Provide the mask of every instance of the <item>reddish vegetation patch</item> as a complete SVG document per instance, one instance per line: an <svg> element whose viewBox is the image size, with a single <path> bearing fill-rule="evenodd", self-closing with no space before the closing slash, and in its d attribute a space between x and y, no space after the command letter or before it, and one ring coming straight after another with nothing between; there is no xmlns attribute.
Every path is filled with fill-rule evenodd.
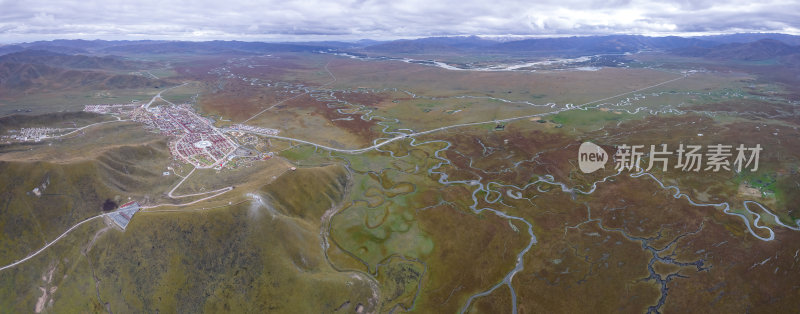
<svg viewBox="0 0 800 314"><path fill-rule="evenodd" d="M750 123L735 123L726 125L727 129L717 135L725 141L728 141L750 145L760 144L766 148L762 155L763 160L769 162L782 162L794 160L795 161L800 160L800 130L793 127L789 127L781 125L765 125L756 121ZM768 146L769 151L765 151Z"/></svg>
<svg viewBox="0 0 800 314"><path fill-rule="evenodd" d="M471 309L477 310L478 313L513 313L511 293L507 285L503 285L490 294L484 297L476 299L471 306ZM525 310L520 309L519 313L525 313Z"/></svg>
<svg viewBox="0 0 800 314"><path fill-rule="evenodd" d="M352 104L363 105L369 107L381 107L382 105L386 105L386 101L395 100L389 93L355 92L343 93L345 92L338 92L333 95L337 98L348 102ZM402 98L402 100L412 99L410 97Z"/></svg>
<svg viewBox="0 0 800 314"><path fill-rule="evenodd" d="M244 76L250 78L254 78L276 80L280 80L281 76L292 70L305 70L309 68L297 63L297 57L266 58L252 57L247 59L246 63L228 62L242 56L210 56L186 62L180 62L175 65L176 72L184 78L205 81L220 79L219 73L208 73L222 67L227 67L231 73Z"/></svg>
<svg viewBox="0 0 800 314"><path fill-rule="evenodd" d="M234 81L225 86L224 90L213 93L208 93L199 98L199 104L204 112L223 116L234 121L240 121L248 118L268 107L282 100L294 96L283 89L269 88L261 88L243 85L239 82Z"/></svg>
<svg viewBox="0 0 800 314"><path fill-rule="evenodd" d="M523 184L536 175L552 174L558 181L568 179L570 173L575 168L569 161L576 158L578 142L560 134L541 131L528 131L524 133L509 127L506 131L493 131L475 136L456 135L447 139L454 145L445 152L447 158L451 160L457 170L447 172L456 178L475 179L479 176L493 180L500 180L514 184Z"/></svg>
<svg viewBox="0 0 800 314"><path fill-rule="evenodd" d="M208 73L212 70L224 65L229 58L226 56L214 56L216 57L211 57L185 62L176 63L174 67L180 78L198 80L202 81L210 79L215 79L219 76L216 74Z"/></svg>
<svg viewBox="0 0 800 314"><path fill-rule="evenodd" d="M800 100L800 78L797 74L800 69L797 64L791 65L787 64L779 65L756 65L715 63L695 62L687 62L674 64L674 68L681 69L696 67L701 67L711 71L720 73L743 72L759 76L758 83L778 83L784 87L788 92L769 96L779 96L791 100Z"/></svg>
<svg viewBox="0 0 800 314"><path fill-rule="evenodd" d="M793 100L800 100L800 76L797 75L800 70L797 66L793 67L785 66L751 66L745 68L746 71L757 75L761 77L764 82L779 82L790 92L782 95L788 99Z"/></svg>
<svg viewBox="0 0 800 314"><path fill-rule="evenodd" d="M430 257L426 261L428 267L427 280L422 286L420 304L421 308L436 308L438 312L457 312L469 296L484 290L493 285L509 271L513 268L515 254L525 246L530 239L526 233L514 232L508 221L491 214L474 215L450 206L442 205L429 208L418 212L417 217L421 227L436 243ZM469 191L458 190L459 199L469 198ZM506 301L501 298L498 302Z"/></svg>
<svg viewBox="0 0 800 314"><path fill-rule="evenodd" d="M231 67L231 72L250 78L256 78L270 80L280 80L285 74L295 70L306 70L310 68L297 63L297 57L283 57L279 58L254 58L248 61L249 66L245 65L239 65Z"/></svg>
<svg viewBox="0 0 800 314"><path fill-rule="evenodd" d="M372 120L366 121L361 119L360 114L349 115L345 114L341 114L336 110L342 107L333 106L333 108L327 106L328 102L321 102L306 94L281 104L281 108L297 108L311 110L313 114L322 116L332 124L362 138L368 142L380 136L376 120ZM336 120L349 117L353 120Z"/></svg>
<svg viewBox="0 0 800 314"><path fill-rule="evenodd" d="M599 139L610 145L619 144L657 144L666 143L674 150L680 143L696 145L706 145L723 144L734 145L743 144L747 147L753 147L759 143L764 149L760 155L760 168L776 170L774 165L800 160L800 131L792 127L767 123L763 120L757 119L750 122L738 122L722 124L716 123L713 119L697 115L682 115L680 116L668 116L648 117L647 119L631 121L596 132L591 138ZM606 132L612 136L605 135Z"/></svg>
<svg viewBox="0 0 800 314"><path fill-rule="evenodd" d="M714 123L714 119L704 116L689 114L676 116L650 116L641 120L632 120L616 125L611 125L608 127L591 134L587 137L595 139L602 138L609 138L617 142L607 143L610 144L644 144L677 143L678 141L687 139L698 140L715 140L715 138L697 138L698 132L711 135L716 134L724 129ZM607 133L611 135L604 135Z"/></svg>
<svg viewBox="0 0 800 314"><path fill-rule="evenodd" d="M776 228L776 241L764 242L756 239L747 233L741 234L743 226L723 224L716 222L707 222L700 233L683 238L676 244L679 261L702 257L713 268L706 272L696 272L689 268L683 268L680 273L688 277L673 281L669 286L669 296L664 308L665 313L691 308L700 312L737 312L744 308L756 308L767 313L783 312L797 307L797 290L789 288L796 286L798 270L798 265L795 257L797 247L787 243L796 243L800 238L799 232ZM712 211L705 215L714 215ZM739 218L728 218L733 221Z"/></svg>
<svg viewBox="0 0 800 314"><path fill-rule="evenodd" d="M697 230L703 221L703 217L713 214L714 208L693 206L684 199L676 199L672 196L674 191L661 189L656 182L647 177L633 178L626 175L615 177L614 182L606 182L590 196L586 198L587 204L592 210L592 218L601 218L607 228L624 230L629 235L639 237L655 237L657 231L662 232L663 240L668 241L681 234ZM735 219L729 219L729 223L736 223Z"/></svg>
<svg viewBox="0 0 800 314"><path fill-rule="evenodd" d="M754 117L750 121L721 124L708 117L691 115L650 117L643 120L631 121L599 131L589 137L611 145L625 144L634 145L639 144L646 145L666 143L673 152L681 143L701 146L720 144L736 146L742 143L746 147L754 147L759 144L763 149L759 157L759 169L756 176L765 175L775 178L776 204L768 204L772 210L782 215L797 215L796 206L798 198L796 191L800 176L797 169L797 164L800 159L800 131L792 127L775 124L770 124L770 120ZM707 193L709 198L708 202L729 202L740 207L743 200L737 196L738 185L734 184L739 176L733 171L718 171L685 172L677 169L672 169L663 173L657 173L657 177L669 179L688 190L684 191L693 197L697 197L694 191ZM670 164L674 166L677 162L676 156L671 156Z"/></svg>
<svg viewBox="0 0 800 314"><path fill-rule="evenodd" d="M301 76L305 73L319 70L300 63L301 59L295 56L247 57L246 59L226 57L204 59L198 62L186 63L179 64L175 69L184 77L204 82L206 91L199 100L199 104L204 112L222 116L235 121L240 121L251 117L255 114L282 101L298 95L291 92L294 87L287 89L285 84L300 85L308 85L307 82L297 81L297 75ZM277 83L283 83L277 87L273 85ZM272 84L272 86L262 86L262 84ZM258 79L254 83L251 79ZM236 76L227 77L232 74Z"/></svg>
<svg viewBox="0 0 800 314"><path fill-rule="evenodd" d="M764 117L773 116L795 112L798 107L787 104L775 103L753 100L739 100L735 101L729 101L717 103L695 105L688 108L692 110L705 111L738 112L743 113L751 113L751 114Z"/></svg>

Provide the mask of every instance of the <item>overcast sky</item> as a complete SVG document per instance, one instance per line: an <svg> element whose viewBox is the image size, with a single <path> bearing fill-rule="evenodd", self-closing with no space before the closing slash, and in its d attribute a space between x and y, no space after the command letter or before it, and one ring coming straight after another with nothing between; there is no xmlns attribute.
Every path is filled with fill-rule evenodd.
<svg viewBox="0 0 800 314"><path fill-rule="evenodd" d="M697 0L636 1L618 0L585 1L567 0L531 0L525 1L473 0L385 0L381 1L365 0L344 1L328 0L276 1L205 0L181 2L169 0L0 0L0 42L18 42L62 38L105 39L169 39L192 40L228 39L249 40L348 40L364 38L387 39L451 35L497 35L552 36L626 33L654 35L751 32L776 32L800 34L800 0L737 0L719 1Z"/></svg>

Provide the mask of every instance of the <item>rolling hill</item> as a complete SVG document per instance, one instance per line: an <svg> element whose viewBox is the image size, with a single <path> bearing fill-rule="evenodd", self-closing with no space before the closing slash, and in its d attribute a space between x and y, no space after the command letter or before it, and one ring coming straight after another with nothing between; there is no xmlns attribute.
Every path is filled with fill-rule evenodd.
<svg viewBox="0 0 800 314"><path fill-rule="evenodd" d="M612 35L610 36L595 36L552 38L536 38L501 42L493 40L484 39L476 36L462 37L435 37L410 40L400 40L364 47L364 51L373 52L400 53L456 52L528 53L569 54L598 54L636 52L642 50L656 50L673 49L679 47L710 47L719 44L699 39L670 36L671 37L653 37L629 35Z"/></svg>
<svg viewBox="0 0 800 314"><path fill-rule="evenodd" d="M0 66L0 89L5 96L35 91L45 91L64 90L80 88L99 89L119 89L130 88L161 87L175 84L164 80L157 80L137 75L119 74L113 74L101 71L79 70L66 69L39 64L2 62Z"/></svg>
<svg viewBox="0 0 800 314"><path fill-rule="evenodd" d="M134 70L143 68L147 66L152 66L151 64L140 62L128 61L118 57L104 56L103 57L83 55L72 55L42 50L26 50L18 52L12 53L0 56L0 63L38 64L43 65L75 69L93 69L116 70Z"/></svg>
<svg viewBox="0 0 800 314"><path fill-rule="evenodd" d="M686 49L677 49L673 52L684 56L701 57L724 60L733 60L756 61L778 58L800 53L800 47L796 46L791 46L783 42L773 39L762 39L754 42L742 43L733 43L710 47L694 47Z"/></svg>
<svg viewBox="0 0 800 314"><path fill-rule="evenodd" d="M127 71L145 67L145 63L129 61L111 57L100 57L80 55L69 55L37 50L28 50L0 56L0 90L4 96L8 96L35 91L49 91L81 88L98 89L116 89L131 88L160 87L175 84L164 80L157 80L138 75L120 74L120 71Z"/></svg>

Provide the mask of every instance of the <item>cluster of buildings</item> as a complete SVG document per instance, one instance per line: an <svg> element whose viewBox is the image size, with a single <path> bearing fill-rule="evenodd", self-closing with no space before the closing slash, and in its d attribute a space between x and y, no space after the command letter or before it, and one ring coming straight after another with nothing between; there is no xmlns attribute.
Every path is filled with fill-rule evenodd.
<svg viewBox="0 0 800 314"><path fill-rule="evenodd" d="M42 140L53 136L54 134L64 132L64 129L52 128L24 128L17 130L10 130L8 134L0 137L3 141L7 143L18 142L38 142Z"/></svg>
<svg viewBox="0 0 800 314"><path fill-rule="evenodd" d="M197 133L189 133L177 140L170 148L175 156L200 168L206 167L217 166L222 167L230 154L236 148L232 141L223 135L219 134Z"/></svg>
<svg viewBox="0 0 800 314"><path fill-rule="evenodd" d="M154 107L147 110L139 109L134 111L133 118L168 135L173 136L177 139L170 143L170 149L173 155L178 159L191 164L199 168L221 168L229 159L237 146L234 142L212 125L210 121L196 114L190 105L182 104L183 105Z"/></svg>
<svg viewBox="0 0 800 314"><path fill-rule="evenodd" d="M138 203L133 201L127 203L120 206L120 209L116 211L109 214L108 215L111 221L119 227L124 230L127 226L135 213L139 211L140 207Z"/></svg>
<svg viewBox="0 0 800 314"><path fill-rule="evenodd" d="M219 129L214 126L212 121L197 114L190 104L152 107L148 108L133 104L103 104L101 105L87 105L83 111L105 114L112 114L127 115L133 120L144 124L148 127L156 130L160 133L170 136L173 140L169 144L170 152L176 159L193 165L198 168L211 168L220 169L234 157L246 157L258 159L270 158L259 154L252 156L240 156L234 153L238 146L230 137L222 132L228 132L232 135L239 136L247 133L261 135L277 135L280 130L239 124L234 125L224 129Z"/></svg>
<svg viewBox="0 0 800 314"><path fill-rule="evenodd" d="M88 112L92 112L100 114L119 114L128 112L140 106L136 104L97 104L95 105L86 105L83 111Z"/></svg>
<svg viewBox="0 0 800 314"><path fill-rule="evenodd" d="M253 133L263 135L277 135L279 132L279 130L275 129L258 127L240 124L235 125L231 126L227 130L234 131L240 131L246 133Z"/></svg>

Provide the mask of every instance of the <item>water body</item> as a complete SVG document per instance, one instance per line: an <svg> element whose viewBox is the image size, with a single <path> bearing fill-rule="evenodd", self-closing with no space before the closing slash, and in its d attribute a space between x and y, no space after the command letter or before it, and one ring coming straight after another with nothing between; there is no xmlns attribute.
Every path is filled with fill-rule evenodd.
<svg viewBox="0 0 800 314"><path fill-rule="evenodd" d="M514 216L492 208L478 208L478 192L485 192L484 201L490 205L502 201L503 194L490 188L494 186L507 187L508 196L512 198L522 197L520 192L512 193L512 189L523 191L533 184L544 183L559 186L564 193L588 195L596 191L598 184L605 182L610 178L622 174L618 172L593 183L588 190L582 190L576 187L571 188L562 182L557 182L552 175L540 176L536 181L521 187L494 182L482 183L483 179L450 181L447 174L438 169L452 163L440 155L453 145L446 140L433 140L419 143L414 136L432 132L415 132L409 129L392 129L391 125L398 123L398 119L372 115L373 111L362 105L353 104L336 98L334 92L352 92L348 90L340 91L314 89L303 86L292 86L305 91L318 100L328 102L327 107L337 108L337 112L343 115L355 115L364 120L380 120L376 124L383 126L382 133L393 136L389 139L409 138L411 147L442 142L446 146L435 151L434 156L441 161L427 171L430 176L437 175L439 184L462 184L474 189L472 195L473 204L469 208L476 213L488 211L507 220L521 222L528 226L529 244L517 254L515 267L498 283L486 290L472 295L461 309L462 313L466 311L475 299L490 294L503 285L507 285L511 293L513 313L517 312L517 296L512 284L513 276L523 270L523 260L526 253L538 242L533 230L531 222L522 217ZM757 206L777 224L792 230L800 230L800 220L795 221L795 226L787 225L780 221L776 215L768 210L763 205L753 201L746 201L742 204L749 215L756 216L751 226L748 216L738 213L732 212L729 203L700 203L693 200L676 186L668 186L649 173L640 172L629 175L635 178L647 176L654 180L664 189L675 190L674 198L678 199L684 197L692 206L722 208L726 214L741 217L751 235L763 241L774 241L774 233L772 229L760 223L762 218L760 214L751 210L751 206ZM658 249L651 247L648 242L654 239L637 238L623 233L629 240L642 242L643 248L654 254L648 265L650 276L646 280L653 280L660 284L662 295L657 304L649 308L647 312L658 312L667 297L666 283L680 275L672 274L663 278L655 273L652 266L655 261L683 266L694 265L700 270L706 270L703 259L687 263L680 263L667 256L660 255L666 248ZM392 60L438 67L450 70L499 71L511 71L533 65L527 64L506 65L489 68L462 69L444 63L431 60L416 60L404 58L378 57L369 57L338 53L334 54L361 60ZM664 113L682 114L687 113L672 108L657 110L640 107L628 113L636 113L646 111L653 115ZM635 101L651 96L660 96L660 94L636 94L611 106L630 106ZM510 103L526 103L533 106L549 106L556 109L556 104L537 104L480 96L455 96L455 98L481 98L492 99ZM585 110L610 104L599 104L588 107L589 103L579 106L568 104L554 113L573 109ZM764 237L756 234L754 228L768 231L770 236ZM402 91L415 98L439 99L432 97L420 96L408 91ZM399 158L393 152L376 147L376 150L388 153L393 157ZM367 92L398 91L397 89L383 89L381 90L366 90ZM387 138L380 138L373 141L375 145ZM611 232L623 232L620 230L607 229L601 226L605 230ZM550 192L538 190L543 193Z"/></svg>
<svg viewBox="0 0 800 314"><path fill-rule="evenodd" d="M538 70L566 70L589 71L597 71L602 67L589 65L591 61L608 56L618 56L616 55L606 55L584 56L573 58L552 58L544 60L504 63L500 63L489 66L475 66L467 64L463 64L454 65L439 61L433 60L425 60L406 58L381 56L373 57L357 54L344 52L324 51L319 51L319 53L335 55L365 61L396 61L435 67L455 71L480 71L484 72L495 71L517 71L534 72Z"/></svg>

